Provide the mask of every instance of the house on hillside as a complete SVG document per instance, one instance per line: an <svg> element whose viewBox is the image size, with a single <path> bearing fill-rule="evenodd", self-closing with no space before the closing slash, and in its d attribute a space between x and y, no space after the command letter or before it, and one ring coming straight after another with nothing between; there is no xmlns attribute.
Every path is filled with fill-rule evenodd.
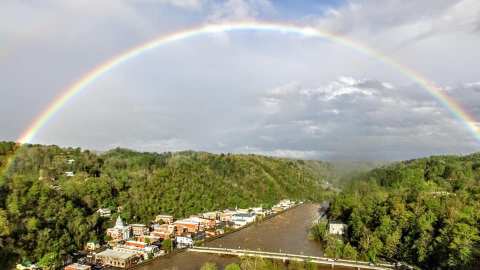
<svg viewBox="0 0 480 270"><path fill-rule="evenodd" d="M336 235L343 235L345 234L347 229L347 225L343 223L336 221L332 221L328 223L329 227L329 234Z"/></svg>
<svg viewBox="0 0 480 270"><path fill-rule="evenodd" d="M100 208L96 211L101 217L105 217L107 218L111 216L111 210L108 208Z"/></svg>
<svg viewBox="0 0 480 270"><path fill-rule="evenodd" d="M98 241L90 241L86 243L85 248L88 251L92 251L96 250L100 248L100 243L99 245Z"/></svg>

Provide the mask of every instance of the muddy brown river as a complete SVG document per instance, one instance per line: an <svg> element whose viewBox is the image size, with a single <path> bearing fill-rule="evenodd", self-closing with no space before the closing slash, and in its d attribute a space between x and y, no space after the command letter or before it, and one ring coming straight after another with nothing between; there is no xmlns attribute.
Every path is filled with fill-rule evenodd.
<svg viewBox="0 0 480 270"><path fill-rule="evenodd" d="M285 212L270 219L225 236L207 243L206 246L213 247L222 247L226 248L259 250L275 252L282 252L315 256L322 256L322 252L321 245L317 242L308 239L308 231L312 223L319 215L319 204L304 204ZM215 255L211 254L188 252L184 252L173 255L160 258L148 264L135 268L139 270L173 269L184 270L198 270L205 262L215 262L220 270L227 264L233 262L240 262L237 257ZM329 267L320 267L317 269L332 269Z"/></svg>

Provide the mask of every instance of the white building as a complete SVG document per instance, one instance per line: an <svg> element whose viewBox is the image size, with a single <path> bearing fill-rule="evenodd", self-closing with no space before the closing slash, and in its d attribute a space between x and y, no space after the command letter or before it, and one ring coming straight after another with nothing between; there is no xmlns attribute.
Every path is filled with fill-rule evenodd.
<svg viewBox="0 0 480 270"><path fill-rule="evenodd" d="M70 171L66 171L65 174L67 177L73 177L74 176L74 172Z"/></svg>
<svg viewBox="0 0 480 270"><path fill-rule="evenodd" d="M118 216L116 222L115 226L112 228L107 229L107 234L115 240L125 240L130 238L131 236L131 227L124 224L120 216Z"/></svg>
<svg viewBox="0 0 480 270"><path fill-rule="evenodd" d="M177 236L176 235L175 240L177 244L177 247L181 248L188 247L192 247L193 245L193 239L189 237L181 236Z"/></svg>
<svg viewBox="0 0 480 270"><path fill-rule="evenodd" d="M255 221L256 219L256 214L253 212L249 212L251 213L237 213L233 215L232 216L231 222L233 222L235 228L239 228L244 226Z"/></svg>
<svg viewBox="0 0 480 270"><path fill-rule="evenodd" d="M329 223L329 234L337 235L341 235L345 234L345 233L347 229L347 225L343 223L339 222L336 222L334 221Z"/></svg>

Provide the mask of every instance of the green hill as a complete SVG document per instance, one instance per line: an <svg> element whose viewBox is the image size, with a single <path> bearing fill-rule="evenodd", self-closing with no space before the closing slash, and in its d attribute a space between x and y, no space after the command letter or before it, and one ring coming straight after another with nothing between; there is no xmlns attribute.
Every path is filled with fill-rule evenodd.
<svg viewBox="0 0 480 270"><path fill-rule="evenodd" d="M0 143L0 164L6 165L6 158L16 149L15 157L0 179L0 257L4 264L20 258L49 263L59 260L60 256L81 248L88 240L103 240L104 231L111 221L100 218L95 212L99 207L107 207L115 211L121 206L120 214L128 223L149 222L158 213L168 213L180 217L204 211L230 207L269 206L283 198L307 200L319 200L326 194L321 187L322 182L330 172L331 167L328 163L275 158L255 155L212 154L203 152L155 153L141 153L124 149L115 149L102 154L76 148L61 148L56 146L26 145L17 149L14 143ZM67 176L66 172L70 172L74 175Z"/></svg>
<svg viewBox="0 0 480 270"><path fill-rule="evenodd" d="M417 265L425 269L478 269L480 256L479 250L480 240L479 232L480 226L480 153L464 156L436 156L396 163L373 170L355 177L347 188L333 200L329 214L330 218L344 221L348 226L348 233L344 240L357 249L360 258L373 261L383 257Z"/></svg>

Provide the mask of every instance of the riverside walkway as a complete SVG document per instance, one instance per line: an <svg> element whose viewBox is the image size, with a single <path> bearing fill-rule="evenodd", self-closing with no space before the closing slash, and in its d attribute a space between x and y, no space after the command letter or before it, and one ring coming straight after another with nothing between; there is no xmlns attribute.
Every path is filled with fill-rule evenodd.
<svg viewBox="0 0 480 270"><path fill-rule="evenodd" d="M386 263L373 264L368 262L349 260L327 258L325 257L320 257L283 253L272 252L237 249L207 247L191 247L186 251L193 252L215 254L237 256L246 256L264 258L286 261L306 261L318 264L329 265L333 268L336 266L363 269L381 270L390 269L396 269L395 265Z"/></svg>

